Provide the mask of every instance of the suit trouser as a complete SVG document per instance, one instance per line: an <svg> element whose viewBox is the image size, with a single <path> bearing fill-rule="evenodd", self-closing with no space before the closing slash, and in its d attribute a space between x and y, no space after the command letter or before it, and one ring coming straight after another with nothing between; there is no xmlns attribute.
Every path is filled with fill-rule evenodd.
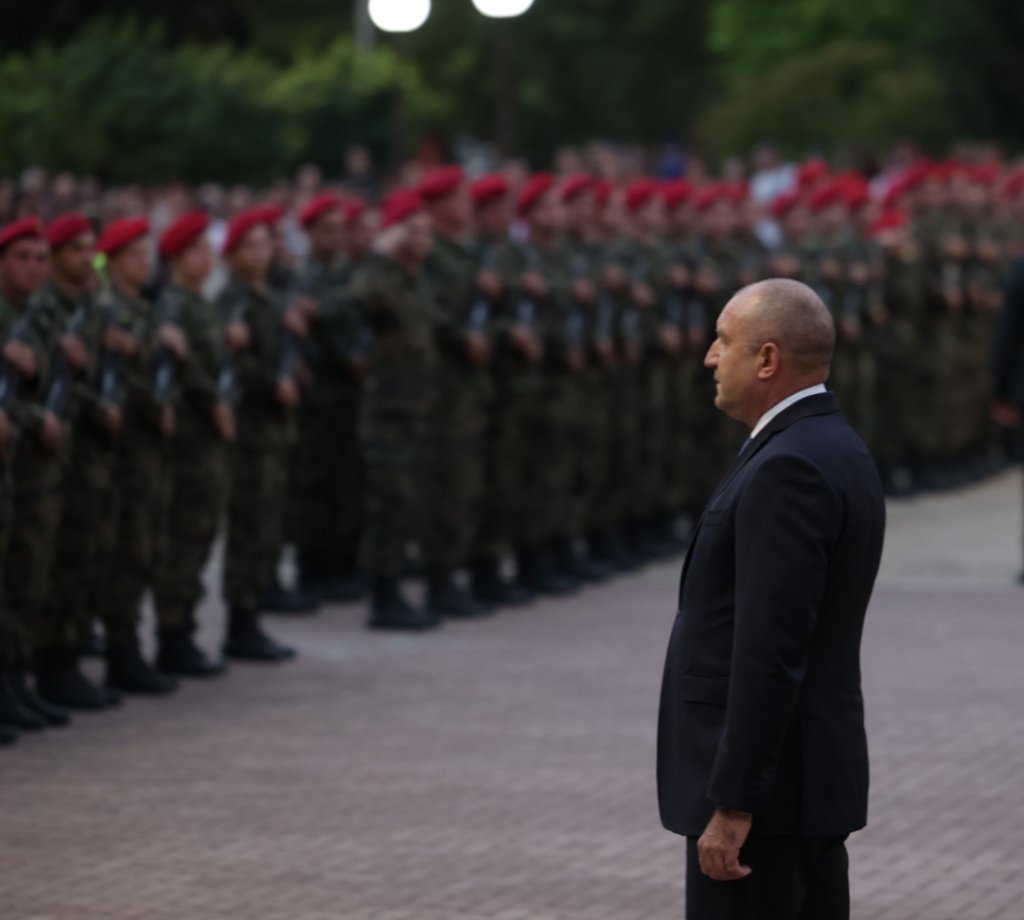
<svg viewBox="0 0 1024 920"><path fill-rule="evenodd" d="M848 920L850 911L848 860L844 837L831 839L751 835L741 852L740 863L751 868L751 874L744 879L723 882L711 880L700 871L696 837L687 838L686 920Z"/></svg>

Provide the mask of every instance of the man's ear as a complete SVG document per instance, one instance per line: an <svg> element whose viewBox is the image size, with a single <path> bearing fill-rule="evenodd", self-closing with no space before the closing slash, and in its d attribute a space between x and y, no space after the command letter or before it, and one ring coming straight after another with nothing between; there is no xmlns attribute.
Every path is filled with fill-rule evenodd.
<svg viewBox="0 0 1024 920"><path fill-rule="evenodd" d="M780 356L778 346L774 343L768 342L763 344L758 354L757 366L759 379L766 380L775 376L779 368L779 360Z"/></svg>

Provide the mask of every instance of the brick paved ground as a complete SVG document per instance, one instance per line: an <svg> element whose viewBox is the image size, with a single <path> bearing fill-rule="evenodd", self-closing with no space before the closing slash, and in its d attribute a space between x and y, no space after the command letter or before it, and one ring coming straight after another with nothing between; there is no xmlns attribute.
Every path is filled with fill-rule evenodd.
<svg viewBox="0 0 1024 920"><path fill-rule="evenodd" d="M78 718L72 729L31 739L0 755L0 918L7 920L586 920L681 917L682 841L659 830L653 792L654 725L663 648L673 613L675 563L579 596L417 638L369 635L356 608L332 609L313 619L279 622L279 631L301 647L301 660L283 668L238 667L219 684L191 684L167 702L134 701L118 713ZM1024 589L1017 588L1019 483L1011 475L978 490L894 506L885 568L866 636L865 673L874 766L872 826L853 840L855 915L860 920L1017 920L1024 916L1024 875L1020 870L1024 761ZM207 640L213 639L221 608L209 603Z"/></svg>

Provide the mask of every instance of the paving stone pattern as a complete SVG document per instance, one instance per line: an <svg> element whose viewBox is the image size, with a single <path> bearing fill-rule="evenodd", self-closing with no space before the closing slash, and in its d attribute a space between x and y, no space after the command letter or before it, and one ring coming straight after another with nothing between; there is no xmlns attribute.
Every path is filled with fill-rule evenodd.
<svg viewBox="0 0 1024 920"><path fill-rule="evenodd" d="M683 917L683 841L660 830L654 796L654 740L658 690L679 565L672 562L577 596L416 637L374 635L363 630L360 607L332 608L312 618L274 620L275 631L301 648L300 660L281 667L237 667L219 683L190 683L169 701L131 701L121 712L90 716L0 753L0 919L5 920L624 920ZM865 638L864 666L873 767L871 826L851 841L855 917L859 920L1023 920L1024 874L1020 855L1024 824L1024 590L1013 583L1020 557L1020 482L1010 474L972 491L893 505L885 565ZM224 611L215 595L204 606L204 641L215 642Z"/></svg>

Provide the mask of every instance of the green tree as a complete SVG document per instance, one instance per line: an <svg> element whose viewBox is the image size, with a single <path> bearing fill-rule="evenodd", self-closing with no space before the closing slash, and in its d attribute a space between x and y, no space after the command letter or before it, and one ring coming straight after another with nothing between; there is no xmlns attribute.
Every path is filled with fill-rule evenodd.
<svg viewBox="0 0 1024 920"><path fill-rule="evenodd" d="M907 136L939 152L950 142L955 125L950 117L946 89L938 75L925 63L907 59L902 53L882 45L838 41L818 51L791 58L750 84L744 84L707 112L700 125L699 135L708 150L720 155L745 152L761 140L773 140L793 155L812 149L850 147L880 150Z"/></svg>

